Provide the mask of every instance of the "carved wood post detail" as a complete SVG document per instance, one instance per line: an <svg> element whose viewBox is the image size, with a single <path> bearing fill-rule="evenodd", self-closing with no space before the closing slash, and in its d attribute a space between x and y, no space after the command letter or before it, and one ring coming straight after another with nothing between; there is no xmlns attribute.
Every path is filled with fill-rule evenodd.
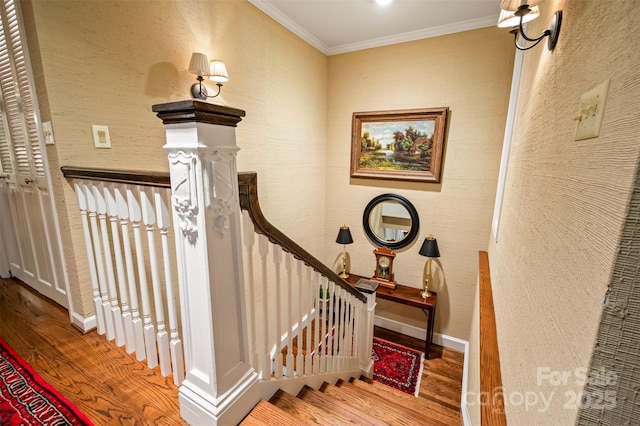
<svg viewBox="0 0 640 426"><path fill-rule="evenodd" d="M186 377L179 391L182 417L190 424L237 424L260 399L255 386L258 376L249 363L248 343L246 337L245 308L241 246L241 219L238 195L236 160L235 126L245 115L244 111L196 100L153 105L153 110L166 126L167 143L164 147L168 152L174 221L180 230L176 235L176 247L185 353Z"/></svg>

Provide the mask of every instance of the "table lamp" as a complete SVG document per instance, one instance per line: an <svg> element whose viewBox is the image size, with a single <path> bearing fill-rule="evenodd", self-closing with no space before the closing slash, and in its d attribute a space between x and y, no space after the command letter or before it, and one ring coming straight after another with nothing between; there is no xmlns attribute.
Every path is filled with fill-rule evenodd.
<svg viewBox="0 0 640 426"><path fill-rule="evenodd" d="M423 298L427 298L431 296L428 289L432 279L431 274L431 265L432 259L440 257L437 241L432 235L429 235L424 241L419 252L420 255L427 257L424 291L420 294Z"/></svg>
<svg viewBox="0 0 640 426"><path fill-rule="evenodd" d="M343 255L343 265L342 272L338 275L342 278L347 278L350 276L346 272L346 245L353 243L352 235L351 235L349 227L345 226L340 227L338 235L336 239L336 242L343 245L344 250Z"/></svg>

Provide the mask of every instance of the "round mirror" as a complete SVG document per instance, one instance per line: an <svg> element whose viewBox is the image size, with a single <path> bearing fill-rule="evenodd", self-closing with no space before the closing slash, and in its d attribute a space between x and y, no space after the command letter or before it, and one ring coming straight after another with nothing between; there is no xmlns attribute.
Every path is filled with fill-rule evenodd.
<svg viewBox="0 0 640 426"><path fill-rule="evenodd" d="M406 246L414 240L418 234L419 228L419 220L417 211L413 205L404 197L394 194L383 194L376 197L369 202L364 211L363 218L363 225L365 233L375 244L393 249L401 248Z"/></svg>

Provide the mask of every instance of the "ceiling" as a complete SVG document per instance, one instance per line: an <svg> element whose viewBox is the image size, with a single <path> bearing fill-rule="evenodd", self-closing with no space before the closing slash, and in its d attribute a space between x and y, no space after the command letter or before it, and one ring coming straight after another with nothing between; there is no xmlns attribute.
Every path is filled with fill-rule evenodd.
<svg viewBox="0 0 640 426"><path fill-rule="evenodd" d="M500 11L500 0L395 0L387 5L379 5L373 0L248 0L253 4L282 25L325 54L331 55L442 35L496 25Z"/></svg>

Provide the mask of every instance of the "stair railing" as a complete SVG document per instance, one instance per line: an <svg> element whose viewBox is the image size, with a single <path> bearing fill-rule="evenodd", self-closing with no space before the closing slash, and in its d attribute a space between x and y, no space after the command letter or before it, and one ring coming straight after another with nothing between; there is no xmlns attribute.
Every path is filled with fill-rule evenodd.
<svg viewBox="0 0 640 426"><path fill-rule="evenodd" d="M163 376L173 375L174 384L181 385L185 375L184 359L176 297L177 283L174 277L175 263L173 233L171 228L168 174L140 173L69 167L62 167L65 178L72 179L80 211L92 289L97 332L120 347L125 346L127 353L134 353L139 361L145 361L150 369L159 365Z"/></svg>
<svg viewBox="0 0 640 426"><path fill-rule="evenodd" d="M375 293L364 296L264 219L259 207L256 173L237 174L235 128L245 111L197 100L154 105L153 110L166 126L169 177L161 172L150 174L64 167L65 177L73 179L85 237L98 332L134 353L167 375L173 372L179 393L182 418L192 424L238 424L261 398L268 399L279 388L294 393L306 385L316 388L323 383L361 374L371 376L373 365L371 358ZM174 293L173 260L179 289ZM169 338L164 320L169 317Z"/></svg>
<svg viewBox="0 0 640 426"><path fill-rule="evenodd" d="M265 381L357 370L370 362L371 346L358 347L358 342L372 340L372 328L365 325L368 319L367 297L350 286L334 272L290 239L267 221L260 210L257 191L257 175L253 173L239 173L240 206L243 212L243 236L249 348L253 368L261 373L261 379Z"/></svg>

